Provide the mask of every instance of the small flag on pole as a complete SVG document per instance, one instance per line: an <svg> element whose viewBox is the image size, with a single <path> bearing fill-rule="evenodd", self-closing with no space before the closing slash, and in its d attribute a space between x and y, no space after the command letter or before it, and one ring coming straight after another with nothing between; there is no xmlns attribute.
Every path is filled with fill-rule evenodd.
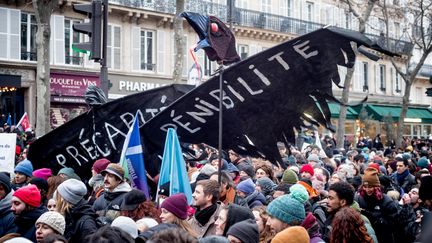
<svg viewBox="0 0 432 243"><path fill-rule="evenodd" d="M192 192L189 179L186 170L186 166L185 161L183 157L182 150L175 130L169 127L167 134L164 151L161 168L160 175L158 183L158 188L167 182L170 182L170 186L169 195L180 193L184 193L190 205L192 202Z"/></svg>
<svg viewBox="0 0 432 243"><path fill-rule="evenodd" d="M21 118L17 125L17 127L21 126L23 131L31 131L31 128L28 116L26 112L25 112L23 116Z"/></svg>
<svg viewBox="0 0 432 243"><path fill-rule="evenodd" d="M120 159L120 163L125 171L125 177L130 179L133 188L143 191L149 201L150 200L145 167L143 151L141 143L139 128L138 113L137 113L134 119L134 122L129 130L124 143Z"/></svg>
<svg viewBox="0 0 432 243"><path fill-rule="evenodd" d="M11 126L12 125L11 116L12 115L8 114L8 117L6 122L7 126Z"/></svg>

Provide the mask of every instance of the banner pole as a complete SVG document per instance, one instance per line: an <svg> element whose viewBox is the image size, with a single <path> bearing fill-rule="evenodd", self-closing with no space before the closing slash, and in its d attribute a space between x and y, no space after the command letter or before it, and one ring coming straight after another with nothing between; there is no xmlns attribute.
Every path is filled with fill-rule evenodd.
<svg viewBox="0 0 432 243"><path fill-rule="evenodd" d="M218 182L221 186L221 177L222 157L222 142L223 122L223 81L224 65L220 63L219 83L219 120L218 141Z"/></svg>

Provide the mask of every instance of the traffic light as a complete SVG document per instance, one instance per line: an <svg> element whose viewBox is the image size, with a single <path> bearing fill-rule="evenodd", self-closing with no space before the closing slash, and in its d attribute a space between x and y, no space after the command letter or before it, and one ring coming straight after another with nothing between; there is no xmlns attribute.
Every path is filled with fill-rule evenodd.
<svg viewBox="0 0 432 243"><path fill-rule="evenodd" d="M74 49L89 51L91 54L90 58L98 62L102 57L101 53L102 31L102 2L99 0L95 0L88 4L73 4L73 10L78 13L86 15L89 19L89 22L83 23L73 23L73 30L87 35L89 36L89 42L81 43L74 43L73 46Z"/></svg>

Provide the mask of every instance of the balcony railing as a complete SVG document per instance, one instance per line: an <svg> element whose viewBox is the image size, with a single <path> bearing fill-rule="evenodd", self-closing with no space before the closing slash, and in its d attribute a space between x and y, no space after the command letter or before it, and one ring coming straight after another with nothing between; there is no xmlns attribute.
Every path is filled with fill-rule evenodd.
<svg viewBox="0 0 432 243"><path fill-rule="evenodd" d="M302 35L313 31L322 28L323 24L277 15L251 10L234 7L233 12L233 24L241 26L257 28L292 34L298 35ZM171 14L175 14L175 0L110 0L110 4L115 4L144 9ZM185 7L186 11L190 11L200 13L204 15L212 15L216 16L223 21L227 23L227 6L201 0L188 0ZM401 54L409 54L414 46L411 43L390 38L388 50ZM374 41L380 41L382 37L377 35L368 34L366 35Z"/></svg>

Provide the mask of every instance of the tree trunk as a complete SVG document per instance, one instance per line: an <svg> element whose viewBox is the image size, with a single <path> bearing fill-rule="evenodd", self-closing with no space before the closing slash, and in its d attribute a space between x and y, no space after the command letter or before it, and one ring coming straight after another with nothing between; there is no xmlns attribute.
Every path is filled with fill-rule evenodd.
<svg viewBox="0 0 432 243"><path fill-rule="evenodd" d="M176 15L174 19L174 42L175 60L173 74L173 81L174 83L178 83L182 80L182 76L184 65L185 44L183 30L183 18L179 16L184 10L185 6L185 1L183 0L176 0Z"/></svg>
<svg viewBox="0 0 432 243"><path fill-rule="evenodd" d="M404 126L404 120L406 116L408 108L409 102L410 93L413 80L410 79L408 82L406 82L404 93L404 95L402 99L402 107L399 118L397 128L397 134L396 145L397 147L401 147L402 146L402 142Z"/></svg>
<svg viewBox="0 0 432 243"><path fill-rule="evenodd" d="M338 125L336 133L337 134L336 141L337 145L336 145L338 149L344 148L345 123L346 119L347 109L348 108L346 105L342 105L348 103L349 96L349 92L351 81L353 75L355 70L355 66L352 67L354 68L348 68L346 76L344 82L344 87L342 93L341 102L343 103L340 107L339 117L338 121Z"/></svg>
<svg viewBox="0 0 432 243"><path fill-rule="evenodd" d="M50 128L50 47L50 40L51 32L50 21L52 12L58 1L53 0L49 1L45 0L33 0L33 6L35 10L35 15L37 24L36 41L37 64L36 75L36 136L41 136L49 132Z"/></svg>

